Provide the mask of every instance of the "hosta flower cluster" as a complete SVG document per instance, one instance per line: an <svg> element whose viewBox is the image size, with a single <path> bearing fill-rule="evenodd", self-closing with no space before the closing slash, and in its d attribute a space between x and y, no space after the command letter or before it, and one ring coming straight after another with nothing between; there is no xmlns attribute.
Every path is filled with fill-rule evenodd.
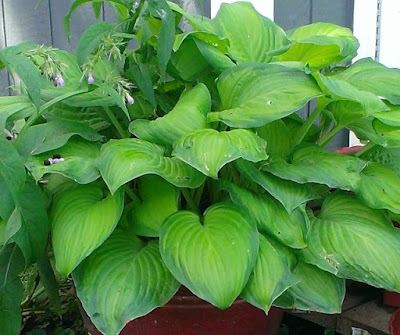
<svg viewBox="0 0 400 335"><path fill-rule="evenodd" d="M345 278L400 292L400 232L392 224L400 215L400 70L389 69L369 58L350 63L359 46L349 29L326 23L316 23L285 32L272 21L256 12L249 2L224 3L214 19L190 15L175 4L162 1L109 0L116 7L117 23L98 22L84 31L75 54L26 42L0 51L1 64L20 81L20 95L0 98L0 127L5 130L0 142L0 300L8 303L0 307L0 320L12 320L0 334L18 334L22 288L18 276L33 264L37 264L41 281L53 304L57 306L56 277L72 277L80 302L98 329L106 335L117 335L127 322L167 303L182 284L197 296L224 310L239 296L267 313L271 306L339 313L345 292ZM326 150L326 146L342 128L352 130L366 145L355 154L344 155ZM315 107L306 121L295 113L310 102ZM75 1L63 23L68 34L71 14L83 1ZM178 27L183 17L194 28L186 33ZM92 1L97 14L99 1Z"/></svg>

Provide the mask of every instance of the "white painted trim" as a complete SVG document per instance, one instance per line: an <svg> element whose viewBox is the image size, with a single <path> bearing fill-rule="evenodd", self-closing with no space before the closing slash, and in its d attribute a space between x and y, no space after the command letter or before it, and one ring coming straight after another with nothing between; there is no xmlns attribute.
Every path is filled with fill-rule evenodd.
<svg viewBox="0 0 400 335"><path fill-rule="evenodd" d="M399 35L400 27L400 0L382 0L381 17L380 46L380 52L379 61L386 66L391 67L395 67L400 68L400 39Z"/></svg>
<svg viewBox="0 0 400 335"><path fill-rule="evenodd" d="M274 0L249 0L260 14L267 17L273 21L274 19ZM223 3L232 3L236 1L237 0L211 0L211 18L215 17L222 2Z"/></svg>

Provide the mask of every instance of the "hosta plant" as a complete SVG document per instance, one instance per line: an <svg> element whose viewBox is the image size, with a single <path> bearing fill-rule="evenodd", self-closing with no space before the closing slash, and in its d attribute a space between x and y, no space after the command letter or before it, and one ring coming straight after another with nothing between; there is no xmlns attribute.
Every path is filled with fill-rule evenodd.
<svg viewBox="0 0 400 335"><path fill-rule="evenodd" d="M0 127L5 131L0 140L0 245L0 334L17 334L20 326L21 274L37 262L43 288L57 302L55 275L65 278L71 276L84 309L102 334L116 335L128 321L140 317L167 303L182 284L198 296L221 309L228 308L238 296L268 313L271 306L334 313L340 312L345 292L345 278L400 292L400 232L391 223L400 213L400 70L388 68L368 58L352 63L359 44L349 29L326 23L315 23L285 32L269 19L257 13L250 3L223 4L214 19L190 15L173 3L157 0L134 2L130 0L108 0L116 11L117 23L99 22L84 31L75 54L27 42L0 50L1 65L8 70L20 95L0 98ZM359 152L345 156L325 148L341 129L350 129L367 145ZM68 34L71 15L83 3L92 2L95 15L99 15L102 1L76 0L63 23ZM304 120L295 113L304 106L309 106L310 116ZM193 30L183 32L180 23L184 18Z"/></svg>

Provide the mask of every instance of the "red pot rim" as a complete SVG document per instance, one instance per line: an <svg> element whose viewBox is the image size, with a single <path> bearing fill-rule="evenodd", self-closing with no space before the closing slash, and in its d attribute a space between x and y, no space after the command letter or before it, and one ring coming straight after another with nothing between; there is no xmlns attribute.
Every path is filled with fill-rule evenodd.
<svg viewBox="0 0 400 335"><path fill-rule="evenodd" d="M399 335L400 333L400 308L396 310L392 315L389 322L389 330L391 335Z"/></svg>

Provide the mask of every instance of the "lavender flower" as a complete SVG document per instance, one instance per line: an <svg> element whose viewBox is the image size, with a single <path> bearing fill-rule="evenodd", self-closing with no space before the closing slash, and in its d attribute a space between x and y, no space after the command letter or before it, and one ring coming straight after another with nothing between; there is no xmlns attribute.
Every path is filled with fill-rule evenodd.
<svg viewBox="0 0 400 335"><path fill-rule="evenodd" d="M64 86L64 80L61 75L62 74L57 74L57 75L54 79L54 84L57 88L58 87Z"/></svg>
<svg viewBox="0 0 400 335"><path fill-rule="evenodd" d="M94 82L94 78L92 73L90 70L88 77L88 84L93 84Z"/></svg>
<svg viewBox="0 0 400 335"><path fill-rule="evenodd" d="M131 105L134 103L134 98L128 93L126 93L126 102Z"/></svg>

